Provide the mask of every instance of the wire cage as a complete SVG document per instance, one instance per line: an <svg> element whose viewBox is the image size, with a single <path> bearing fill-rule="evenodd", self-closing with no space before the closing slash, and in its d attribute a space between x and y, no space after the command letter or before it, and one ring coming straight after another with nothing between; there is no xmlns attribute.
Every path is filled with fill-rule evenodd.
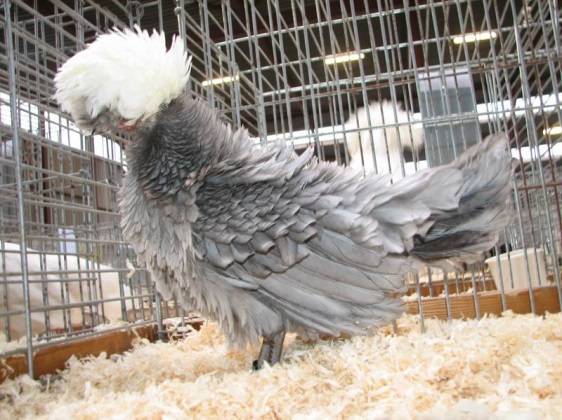
<svg viewBox="0 0 562 420"><path fill-rule="evenodd" d="M0 355L5 357L26 351L31 372L33 351L51 344L94 335L114 329L158 323L159 331L163 330L162 318L184 315L175 305L160 302L147 273L135 267L135 255L122 239L117 210L117 192L122 178L127 169L125 154L127 139L106 137L80 132L71 120L60 112L52 98L54 91L53 79L57 68L70 56L95 39L96 34L114 27L126 27L133 24L132 15L141 5L110 2L106 6L94 1L22 1L2 2L2 65L0 87L0 231ZM154 16L162 15L162 4L143 4L143 10L154 9Z"/></svg>
<svg viewBox="0 0 562 420"><path fill-rule="evenodd" d="M224 113L235 126L244 125L261 145L280 140L291 144L298 153L312 145L320 158L348 165L357 163L367 171L390 175L392 181L421 169L448 163L468 147L492 133L505 132L510 141L513 157L518 163L513 187L515 216L498 246L490 251L487 267L478 267L467 272L446 274L429 269L410 279L410 298L417 297L417 310L424 315L423 297L443 297L437 302L427 302L428 312L448 317L481 316L492 300L499 311L511 308L506 292L522 290L527 294L529 312L544 312L543 302L537 304L536 287L560 304L560 207L559 203L560 77L560 9L554 1L379 1L340 2L268 1L262 4L225 2L213 9L208 2L187 5L179 1L180 31L194 57L194 76L190 88Z"/></svg>
<svg viewBox="0 0 562 420"><path fill-rule="evenodd" d="M121 237L116 194L126 169L127 138L110 138L81 132L53 101L55 69L99 34L113 27L139 26L179 34L193 58L193 68L187 90L221 111L221 116L235 127L246 127L258 148L281 140L300 152L312 146L319 158L365 169L365 173L389 174L389 183L422 169L447 163L491 133L506 132L517 164L513 186L514 218L484 265L462 272L445 273L429 269L408 278L407 310L423 316L461 317L511 309L511 295L524 294L527 311L537 313L561 307L560 262L562 215L560 208L561 108L561 12L557 1L443 0L377 0L327 1L285 0L246 1L178 0L135 1L115 0L12 0L3 2L0 89L0 329L3 338L0 357L26 352L31 372L33 350L56 343L116 329L155 323L162 332L165 318L184 315L173 302L161 302L146 272L136 265L134 253Z"/></svg>

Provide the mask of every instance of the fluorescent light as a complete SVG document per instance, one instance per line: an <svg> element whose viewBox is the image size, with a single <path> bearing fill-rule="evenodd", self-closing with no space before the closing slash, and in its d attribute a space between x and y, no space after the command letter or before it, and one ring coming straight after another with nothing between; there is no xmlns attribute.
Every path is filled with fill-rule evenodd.
<svg viewBox="0 0 562 420"><path fill-rule="evenodd" d="M325 65L332 65L346 62L362 60L365 56L365 54L361 52L362 53L345 53L325 56L327 57L324 59Z"/></svg>
<svg viewBox="0 0 562 420"><path fill-rule="evenodd" d="M558 125L547 128L546 127L543 131L543 135L546 135L553 136L562 134L562 126Z"/></svg>
<svg viewBox="0 0 562 420"><path fill-rule="evenodd" d="M478 32L455 36L453 39L454 44L473 43L477 41L481 41L485 40L494 39L498 37L497 31L485 31L481 32Z"/></svg>
<svg viewBox="0 0 562 420"><path fill-rule="evenodd" d="M219 78L212 79L210 80L206 80L202 82L202 86L204 87L212 85L221 85L234 82L235 81L239 80L239 75L234 75L236 76L227 76Z"/></svg>

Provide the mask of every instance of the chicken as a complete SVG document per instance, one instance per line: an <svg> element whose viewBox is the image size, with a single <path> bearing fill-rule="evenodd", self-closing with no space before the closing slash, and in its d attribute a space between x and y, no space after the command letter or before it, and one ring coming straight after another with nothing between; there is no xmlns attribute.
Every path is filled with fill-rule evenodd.
<svg viewBox="0 0 562 420"><path fill-rule="evenodd" d="M415 121L413 115L403 110L399 105L395 106L390 102L385 100L380 103L372 102L368 106L358 109L356 113L351 114L344 126L346 131L346 143L350 159L351 168L364 169L366 174L390 174L393 182L403 178L402 166L404 149L415 151L419 150L423 145L423 129L418 121Z"/></svg>
<svg viewBox="0 0 562 420"><path fill-rule="evenodd" d="M27 260L30 284L29 288L32 334L37 335L45 333L46 321L45 312L36 310L47 306L56 308L63 304L77 305L66 310L54 309L47 311L50 331L65 330L70 324L75 329L93 326L97 323L104 322L113 323L122 319L121 293L118 273L111 267L95 263L90 260L72 255L63 256L53 253L44 253L28 248ZM25 336L25 325L23 288L21 281L21 260L19 244L5 242L0 248L0 268L8 282L5 287L0 288L0 305L7 301L8 307L0 310L0 312L22 312L9 317L9 323L6 318L0 318L0 333L8 329L10 339L15 340ZM82 306L82 302L101 299L110 300L102 305L95 304ZM125 296L130 296L128 285L123 285ZM82 282L72 281L62 284L60 280L78 280Z"/></svg>
<svg viewBox="0 0 562 420"><path fill-rule="evenodd" d="M216 111L183 91L191 66L181 40L175 38L167 51L163 34L138 29L115 31L101 35L88 47L68 60L56 73L56 99L83 129L113 133L125 128L134 138L127 148L128 171L119 195L123 234L136 250L138 262L146 266L164 299L175 298L188 310L195 310L217 322L232 344L256 343L263 337L260 355L253 365L257 368L280 361L285 332L293 331L313 340L319 335L362 334L372 327L387 324L404 313L400 297L404 290L403 275L424 263L481 259L481 253L491 247L510 218L511 164L505 135L493 135L447 166L425 170L391 185L384 176L365 176L356 170L317 160L310 148L299 156L282 146L255 149L246 131L221 122Z"/></svg>

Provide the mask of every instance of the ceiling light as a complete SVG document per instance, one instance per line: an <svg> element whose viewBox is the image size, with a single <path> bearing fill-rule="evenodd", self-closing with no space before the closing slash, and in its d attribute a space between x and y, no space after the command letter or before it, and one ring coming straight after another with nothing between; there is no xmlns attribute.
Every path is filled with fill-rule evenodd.
<svg viewBox="0 0 562 420"><path fill-rule="evenodd" d="M472 43L479 41L493 39L497 38L498 34L497 31L482 31L484 32L468 33L469 34L455 36L453 39L453 44Z"/></svg>
<svg viewBox="0 0 562 420"><path fill-rule="evenodd" d="M553 136L562 134L562 126L558 125L547 128L546 127L543 131L543 135L546 135Z"/></svg>
<svg viewBox="0 0 562 420"><path fill-rule="evenodd" d="M212 79L210 80L206 80L202 82L202 86L205 87L212 85L214 86L221 85L234 82L239 80L239 75L234 75L236 76L227 76L219 78Z"/></svg>
<svg viewBox="0 0 562 420"><path fill-rule="evenodd" d="M361 52L362 53L345 53L325 56L327 57L324 59L325 65L332 65L341 63L362 60L365 56L365 54Z"/></svg>

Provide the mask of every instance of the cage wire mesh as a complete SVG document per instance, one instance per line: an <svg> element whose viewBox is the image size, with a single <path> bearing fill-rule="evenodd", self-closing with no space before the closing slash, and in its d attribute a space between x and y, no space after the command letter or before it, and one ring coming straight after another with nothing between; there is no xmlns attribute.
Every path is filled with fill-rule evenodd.
<svg viewBox="0 0 562 420"><path fill-rule="evenodd" d="M366 172L390 173L393 181L423 168L445 164L490 133L505 132L509 138L513 157L519 162L513 187L515 216L498 247L490 251L488 265L467 272L446 274L428 269L411 280L410 291L421 303L422 295L445 296L448 319L459 314L452 309L450 294L472 293L475 316L480 317L479 292L500 291L502 308L507 308L505 292L527 288L532 312L536 311L533 288L552 287L561 301L559 256L561 228L559 196L560 126L560 8L556 1L369 1L292 1L189 3L180 0L178 10L180 31L195 59L191 89L223 112L234 125L247 127L258 145L279 141L290 143L298 153L312 145L320 158L364 167Z"/></svg>
<svg viewBox="0 0 562 420"><path fill-rule="evenodd" d="M180 34L194 62L187 90L205 100L235 127L246 127L258 148L272 142L287 142L298 154L311 145L320 159L364 168L365 172L389 174L390 183L424 168L445 164L491 133L506 132L518 164L513 185L514 218L485 265L465 272L445 273L428 269L408 279L410 299L417 299L420 309L424 298L444 295L448 319L455 316L453 295L465 294L472 297L472 310L479 318L482 292L499 292L504 310L508 291L527 289L532 312L536 311L534 288L552 288L561 302L560 257L562 222L560 207L561 109L561 12L557 1L442 0L438 1L400 0L307 1L303 0L229 1L118 1L11 0L3 3L0 90L0 267L0 325L6 340L17 343L0 351L0 356L26 351L30 358L33 348L99 331L101 326L123 319L125 327L156 321L162 331L162 319L181 314L173 302L160 302L145 270L135 267L134 253L121 238L115 195L127 167L125 156L128 139L82 134L52 101L54 73L63 61L107 28L137 25ZM24 286L29 288L30 302L25 302Z"/></svg>
<svg viewBox="0 0 562 420"><path fill-rule="evenodd" d="M162 318L183 315L173 303L162 303L155 294L148 275L141 269L135 267L135 255L122 239L117 210L117 191L127 167L125 157L127 139L106 137L80 132L68 116L62 114L52 99L54 91L53 78L57 69L66 59L95 38L96 34L114 27L125 27L142 22L142 10L152 10L151 16L156 16L156 27L162 27L162 4L154 1L150 4L109 2L105 5L92 1L12 1L3 3L0 91L0 332L0 355L7 356L26 351L30 362L33 350L52 343L123 327L143 325L157 321L162 332Z"/></svg>

